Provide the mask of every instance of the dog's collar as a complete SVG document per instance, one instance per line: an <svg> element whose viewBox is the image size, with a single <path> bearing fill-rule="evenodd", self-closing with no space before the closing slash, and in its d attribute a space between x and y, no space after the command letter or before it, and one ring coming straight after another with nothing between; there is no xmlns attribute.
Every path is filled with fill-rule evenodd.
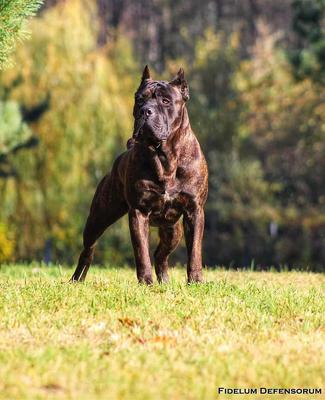
<svg viewBox="0 0 325 400"><path fill-rule="evenodd" d="M161 146L162 142L161 141L157 143L159 144L152 144L154 143L148 144L148 148L155 149L153 150L158 150ZM135 139L135 143L146 143L140 140Z"/></svg>

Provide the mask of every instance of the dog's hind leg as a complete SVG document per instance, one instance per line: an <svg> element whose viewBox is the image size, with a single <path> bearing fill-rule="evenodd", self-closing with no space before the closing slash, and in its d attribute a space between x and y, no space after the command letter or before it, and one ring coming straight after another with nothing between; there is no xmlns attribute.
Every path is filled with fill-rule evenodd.
<svg viewBox="0 0 325 400"><path fill-rule="evenodd" d="M84 248L80 255L77 267L70 280L71 281L84 281L92 261L95 247L98 239L106 229L120 218L127 212L128 208L127 204L119 193L119 191L110 176L105 176L98 186L91 206L89 215L83 233L83 244Z"/></svg>
<svg viewBox="0 0 325 400"><path fill-rule="evenodd" d="M98 239L109 225L109 223L104 223L104 220L99 221L91 212L88 218L86 224L83 234L83 245L84 247L80 255L77 267L72 277L71 276L71 281L84 281L92 261L96 243Z"/></svg>
<svg viewBox="0 0 325 400"><path fill-rule="evenodd" d="M159 232L160 241L158 246L154 254L154 259L156 275L159 283L166 282L169 280L168 273L168 260L169 256L175 249L179 243L181 239L183 231L182 225L179 220L174 226L160 227Z"/></svg>

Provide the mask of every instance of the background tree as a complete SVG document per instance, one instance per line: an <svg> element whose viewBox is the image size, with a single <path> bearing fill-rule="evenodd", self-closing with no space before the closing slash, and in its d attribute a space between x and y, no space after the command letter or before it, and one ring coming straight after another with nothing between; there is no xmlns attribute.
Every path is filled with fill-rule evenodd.
<svg viewBox="0 0 325 400"><path fill-rule="evenodd" d="M148 63L161 73L164 71L170 59L183 58L190 64L195 51L196 40L203 37L207 29L217 30L227 36L235 32L239 33L240 38L239 45L241 57L247 57L250 47L258 37L257 22L261 19L268 21L272 32L282 29L284 36L283 41L290 44L293 40L290 23L292 11L291 1L239 0L153 0L91 0L97 4L99 28L98 33L98 44L102 45L115 40L121 32L130 38L138 58L142 64ZM49 8L65 1L66 0L47 0L43 8Z"/></svg>
<svg viewBox="0 0 325 400"><path fill-rule="evenodd" d="M292 26L294 31L297 35L296 42L294 48L289 52L289 56L294 68L295 75L300 79L308 76L325 84L325 4L325 0L294 0L292 4L293 10Z"/></svg>
<svg viewBox="0 0 325 400"><path fill-rule="evenodd" d="M237 76L237 83L244 106L242 113L240 133L242 138L241 152L251 159L257 159L261 162L265 179L276 188L275 202L277 211L273 218L279 226L279 232L273 248L273 263L295 265L301 262L323 265L325 260L323 246L325 219L324 199L325 141L325 108L323 88L314 79L307 77L297 82L292 74L291 67L283 53L276 46L277 37L270 34L264 27L261 39L255 46L252 59L242 63Z"/></svg>
<svg viewBox="0 0 325 400"><path fill-rule="evenodd" d="M32 147L36 142L31 136L31 132L25 123L23 123L21 114L18 103L11 101L4 101L6 97L0 102L0 179L15 175L16 171L10 162L10 158L20 150ZM35 14L44 0L0 0L0 70L11 63L9 58L15 47L16 41L24 38L28 35L25 26L26 20ZM13 255L14 249L13 234L9 230L8 226L0 221L0 262L8 261ZM3 198L3 187L0 191L0 199Z"/></svg>
<svg viewBox="0 0 325 400"><path fill-rule="evenodd" d="M14 67L0 73L0 142L2 147L0 189L0 221L3 246L2 258L23 260L41 259L73 263L80 247L82 229L96 184L106 172L132 132L132 115L133 97L144 63L150 63L156 77L169 79L180 66L184 66L189 81L191 98L188 104L191 124L198 136L209 164L210 188L206 211L206 231L204 243L205 262L210 265L269 267L300 267L322 270L325 264L324 228L325 224L324 165L325 160L323 71L321 54L324 37L321 0L309 1L219 0L186 1L150 0L47 0L31 23L32 39L17 48ZM132 263L133 259L126 219L121 219L99 242L96 261L102 263L109 261L115 264ZM318 62L308 63L313 68L292 64L292 51ZM174 256L174 261L184 261L185 248L181 246Z"/></svg>
<svg viewBox="0 0 325 400"><path fill-rule="evenodd" d="M17 48L15 63L21 67L5 70L0 78L2 89L6 93L6 86L13 86L9 98L19 104L22 110L30 110L43 103L50 92L50 107L39 118L28 123L39 141L39 145L28 152L20 152L11 162L16 172L15 176L7 182L0 183L3 193L1 200L0 218L19 228L19 240L17 244L17 257L25 259L44 256L45 248L52 253L51 258L61 258L71 262L81 242L81 235L84 221L94 189L98 181L105 173L115 154L125 147L125 142L132 133L132 92L137 83L133 76L134 70L131 49L127 41L121 37L114 45L97 51L97 29L93 22L96 11L91 2L72 0L45 13L42 18L32 21L31 28L34 33L30 40ZM115 245L105 243L112 260L129 253L122 246L130 240L119 241L125 234L118 229L107 238Z"/></svg>

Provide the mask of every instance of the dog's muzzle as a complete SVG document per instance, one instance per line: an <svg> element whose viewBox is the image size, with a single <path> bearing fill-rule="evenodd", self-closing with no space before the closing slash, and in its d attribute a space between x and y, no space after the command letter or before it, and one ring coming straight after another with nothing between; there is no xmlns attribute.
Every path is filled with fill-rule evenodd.
<svg viewBox="0 0 325 400"><path fill-rule="evenodd" d="M155 118L151 118L150 113L149 117L141 118L140 121L136 124L134 132L133 137L140 141L146 141L150 143L157 143L162 142L167 140L169 133L166 126L163 126L160 121Z"/></svg>

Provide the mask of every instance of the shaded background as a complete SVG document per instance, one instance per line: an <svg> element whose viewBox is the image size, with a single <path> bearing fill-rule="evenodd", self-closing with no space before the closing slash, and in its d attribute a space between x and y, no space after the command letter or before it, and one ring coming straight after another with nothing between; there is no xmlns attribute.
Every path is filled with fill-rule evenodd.
<svg viewBox="0 0 325 400"><path fill-rule="evenodd" d="M184 1L170 0L47 0L30 25L31 39L18 46L14 56L15 66L0 72L0 262L40 260L74 264L81 247L82 229L96 185L109 168L117 154L125 149L126 141L132 133L133 94L137 87L143 66L148 63L157 78L170 79L180 66L184 66L189 83L191 98L188 105L192 126L198 136L209 163L210 189L206 210L206 226L204 244L204 262L209 265L263 269L273 266L324 271L325 252L324 239L325 215L324 209L325 125L325 53L324 24L325 0L190 0ZM127 220L124 218L108 230L100 241L96 254L96 263L115 264L133 263ZM183 246L174 254L174 261L184 261L185 251Z"/></svg>

